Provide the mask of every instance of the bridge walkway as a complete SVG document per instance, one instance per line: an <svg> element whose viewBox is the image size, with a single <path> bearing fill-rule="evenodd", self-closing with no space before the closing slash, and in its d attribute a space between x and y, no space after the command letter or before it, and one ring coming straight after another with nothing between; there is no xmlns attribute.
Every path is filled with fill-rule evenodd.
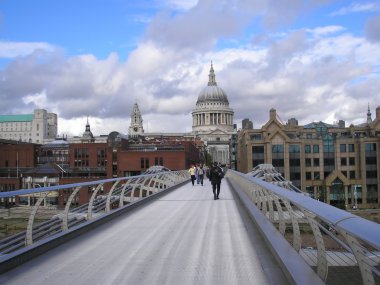
<svg viewBox="0 0 380 285"><path fill-rule="evenodd" d="M76 238L0 276L0 284L152 284L288 284L286 278L257 230L233 194L228 184L224 179L219 200L214 200L210 183L206 180L204 186L197 185L192 186L190 182L169 193Z"/></svg>

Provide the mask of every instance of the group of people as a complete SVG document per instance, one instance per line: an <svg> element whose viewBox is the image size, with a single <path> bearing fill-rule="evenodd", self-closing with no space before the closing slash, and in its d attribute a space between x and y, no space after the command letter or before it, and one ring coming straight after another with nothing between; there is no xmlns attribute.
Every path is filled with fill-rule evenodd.
<svg viewBox="0 0 380 285"><path fill-rule="evenodd" d="M212 185L212 188L214 196L214 200L218 200L219 198L221 181L224 177L224 173L223 169L219 166L217 162L214 162L212 166L213 167L209 167L202 165L204 164L191 165L190 169L188 170L190 174L191 178L191 181L193 186L195 185L195 181L197 181L197 184L201 184L203 186L204 175L206 175L210 181Z"/></svg>
<svg viewBox="0 0 380 285"><path fill-rule="evenodd" d="M191 176L191 180L193 187L195 184L195 179L197 182L197 184L201 184L203 186L204 175L207 170L207 167L202 164L198 164L194 165L191 165L189 172Z"/></svg>

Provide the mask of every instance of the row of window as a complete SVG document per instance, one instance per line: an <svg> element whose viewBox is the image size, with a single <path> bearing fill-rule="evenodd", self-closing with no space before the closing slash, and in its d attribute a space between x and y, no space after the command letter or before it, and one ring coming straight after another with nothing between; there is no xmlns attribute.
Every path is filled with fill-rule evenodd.
<svg viewBox="0 0 380 285"><path fill-rule="evenodd" d="M31 126L32 124L32 122L7 122L3 123L0 123L0 126L10 127L15 126Z"/></svg>
<svg viewBox="0 0 380 285"><path fill-rule="evenodd" d="M310 145L308 144L304 146L305 153L320 153L320 144ZM340 152L343 153L349 152L350 154L355 152L355 144L340 144ZM334 147L331 141L326 140L323 144L323 152L334 152ZM272 153L284 153L284 144L272 144ZM300 144L289 144L289 153L300 153ZM366 152L376 151L376 143L366 143L365 148ZM264 146L252 146L252 153L264 153Z"/></svg>
<svg viewBox="0 0 380 285"><path fill-rule="evenodd" d="M11 138L13 137L17 138L21 136L24 137L30 137L33 135L30 133L22 133L24 134L18 133L10 133L12 134L3 133L1 134L0 132L0 137L5 137L3 138L7 137Z"/></svg>
<svg viewBox="0 0 380 285"><path fill-rule="evenodd" d="M318 158L305 158L305 166L308 167L319 167L320 165L320 159ZM344 166L354 166L355 164L355 158L353 157L348 158L348 161L346 157L342 158L341 159L341 165ZM276 167L283 167L285 162L285 158L272 158L272 165ZM323 158L324 166L334 166L335 162L334 158ZM300 159L294 159L290 158L289 163L290 167L293 167L300 166ZM264 163L264 159L262 158L257 158L252 160L253 162L253 167ZM372 164L376 165L376 158L371 157L366 159L367 166Z"/></svg>
<svg viewBox="0 0 380 285"><path fill-rule="evenodd" d="M150 163L149 158L145 157L147 158L142 157L141 159L140 157L140 165L141 169L148 169L150 167ZM164 161L163 157L155 157L154 161L154 165L164 166Z"/></svg>
<svg viewBox="0 0 380 285"><path fill-rule="evenodd" d="M141 157L140 162L141 166L140 164L141 169L145 169L146 167L146 169L150 167L149 160L149 158L142 158Z"/></svg>

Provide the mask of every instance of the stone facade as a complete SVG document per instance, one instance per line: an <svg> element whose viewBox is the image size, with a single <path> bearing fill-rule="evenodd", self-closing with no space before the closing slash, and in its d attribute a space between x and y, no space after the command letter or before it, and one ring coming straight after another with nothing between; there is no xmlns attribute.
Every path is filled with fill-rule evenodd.
<svg viewBox="0 0 380 285"><path fill-rule="evenodd" d="M26 142L42 144L53 139L57 136L57 130L58 126L57 119L57 115L54 113L49 113L43 109L36 109L33 114L19 115L0 115L0 138L3 139Z"/></svg>
<svg viewBox="0 0 380 285"><path fill-rule="evenodd" d="M260 164L271 164L288 180L303 191L308 192L312 197L344 209L360 207L365 208L379 207L380 148L380 106L376 110L376 118L372 121L370 112L368 110L366 122L360 125L345 127L344 120L335 125L331 125L321 122L314 122L300 127L297 120L293 118L285 124L279 120L274 109L270 110L269 121L259 129L243 129L238 132L237 167L239 171L246 173L251 171L256 166Z"/></svg>

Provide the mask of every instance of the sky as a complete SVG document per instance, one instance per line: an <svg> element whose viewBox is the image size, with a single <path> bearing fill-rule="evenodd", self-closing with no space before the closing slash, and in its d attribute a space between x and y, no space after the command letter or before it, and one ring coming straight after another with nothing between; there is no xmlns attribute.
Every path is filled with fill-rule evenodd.
<svg viewBox="0 0 380 285"><path fill-rule="evenodd" d="M53 1L49 0L0 0L0 114L32 114L34 109L41 108L58 115L58 134L72 136L82 135L88 118L93 135L106 135L113 131L127 134L133 105L137 101L143 118L145 132L191 132L192 115L199 93L206 87L212 60L218 86L225 91L234 114L234 121L240 129L242 119L249 117L255 128L261 128L269 119L269 110L273 107L284 124L291 118L296 118L300 125L321 121L331 124L339 120L345 120L347 125L364 123L369 105L374 120L376 107L380 106L380 1L320 0L87 0Z"/></svg>

